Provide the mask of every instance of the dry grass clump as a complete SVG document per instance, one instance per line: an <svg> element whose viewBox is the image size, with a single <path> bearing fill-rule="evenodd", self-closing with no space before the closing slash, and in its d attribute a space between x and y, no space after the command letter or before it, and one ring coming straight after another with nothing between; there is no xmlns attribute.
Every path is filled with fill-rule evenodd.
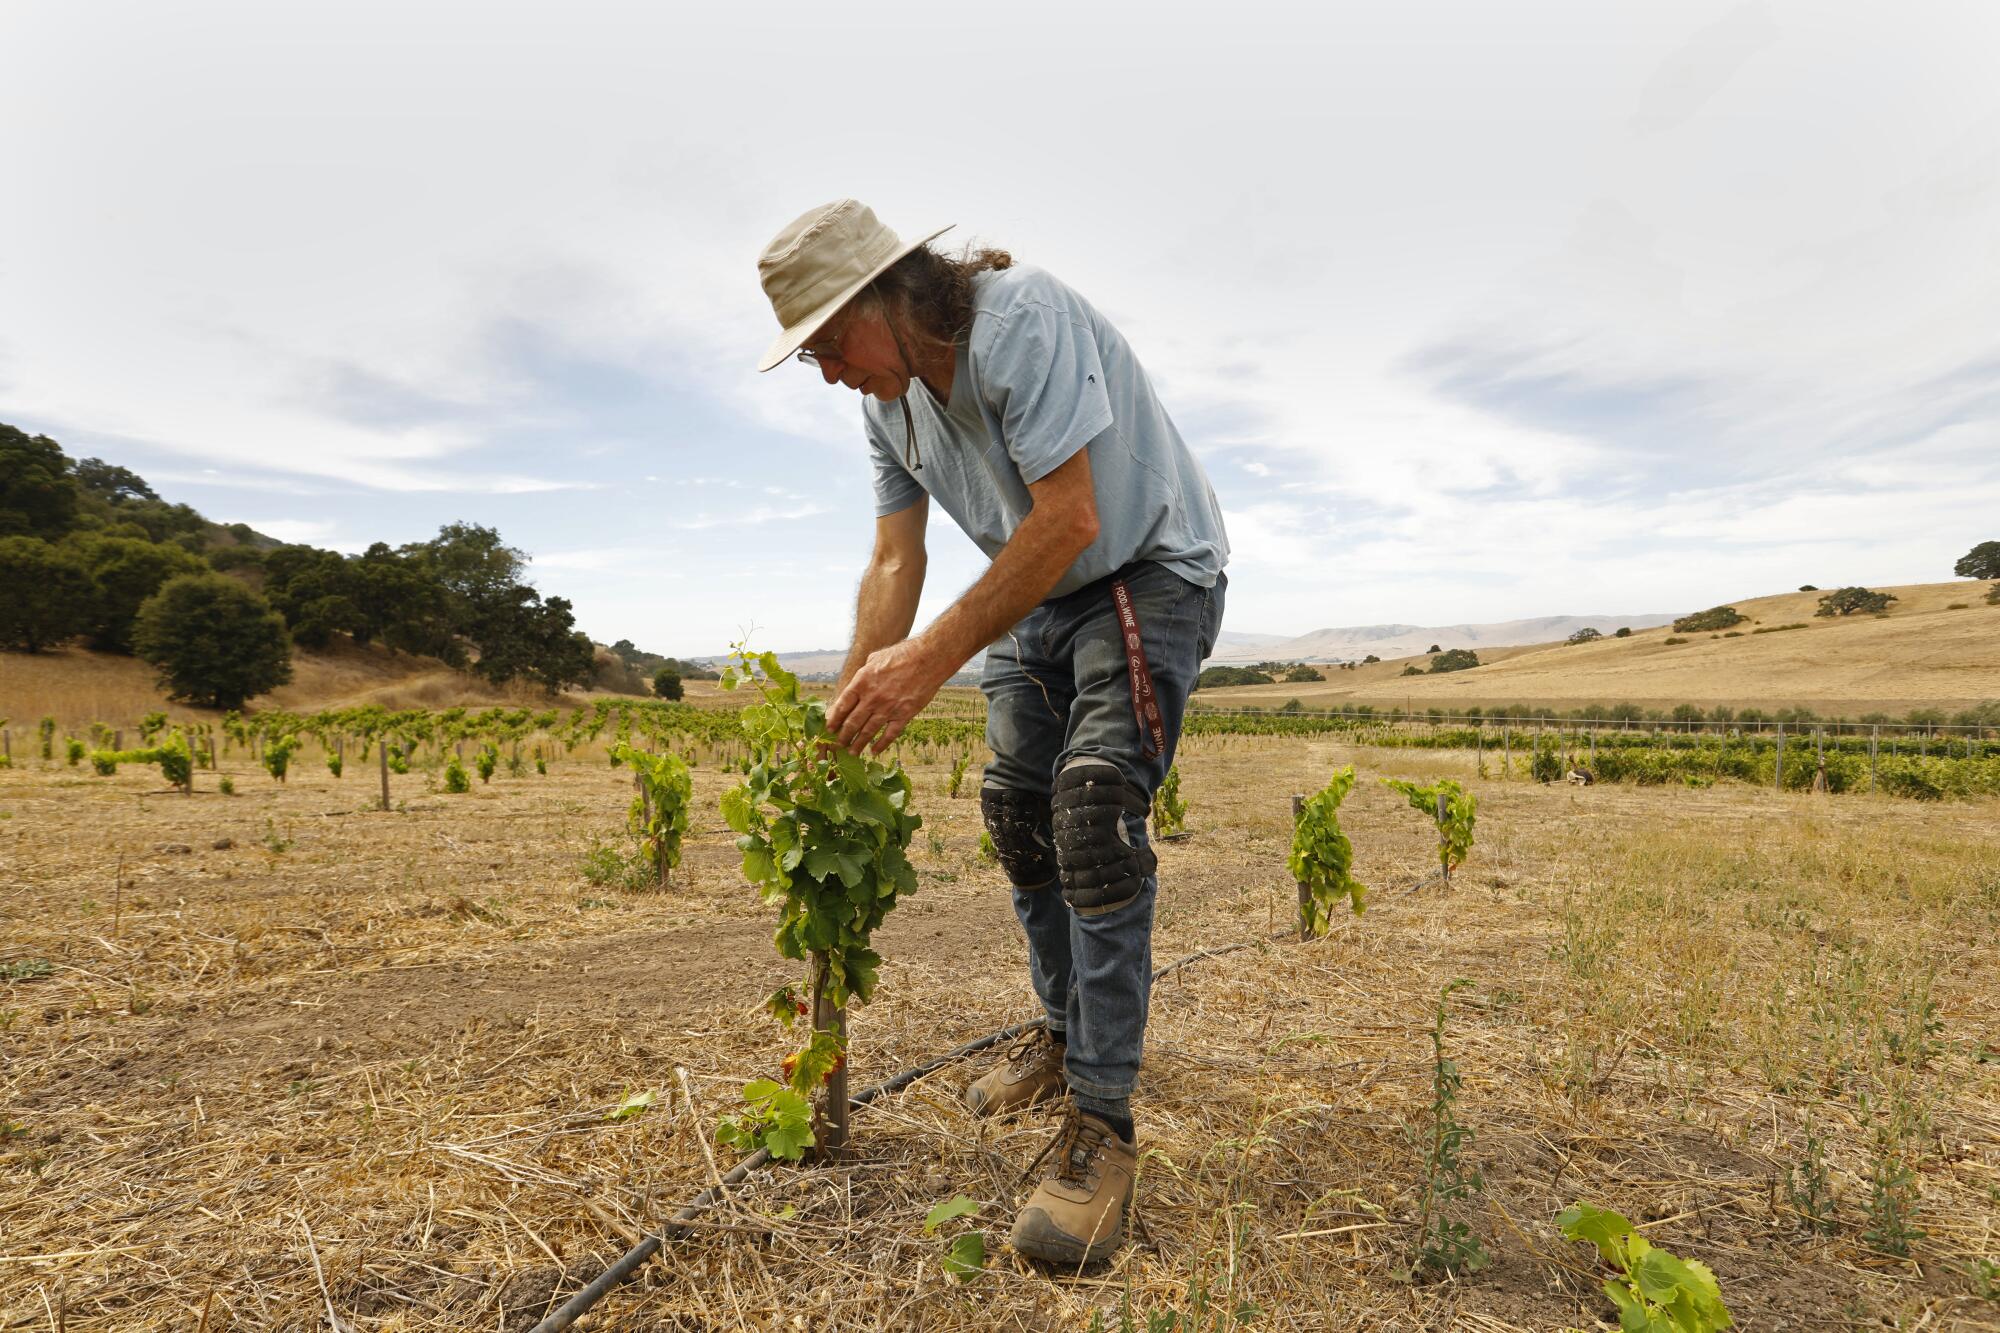
<svg viewBox="0 0 2000 1333"><path fill-rule="evenodd" d="M598 1328L1068 1329L1205 1309L1266 1329L1540 1329L1593 1326L1605 1311L1589 1254L1556 1238L1552 1214L1579 1197L1626 1211L1658 1242L1713 1266L1743 1327L1944 1326L1992 1319L1965 1266L2000 1256L2000 1064L1995 1063L2000 844L1992 802L1947 806L1724 789L1551 788L1474 779L1468 757L1233 737L1191 742L1181 760L1194 837L1164 847L1156 962L1239 939L1257 946L1190 965L1156 987L1140 1094L1142 1235L1101 1270L1053 1275L1012 1259L1003 1236L1048 1131L1038 1120L976 1121L956 1096L977 1065L943 1071L856 1113L854 1154L835 1164L757 1172L591 1317ZM591 844L617 837L631 781L593 750L450 797L422 773L395 779L402 812L367 812L371 777L334 782L307 750L284 788L237 762L238 798L165 796L144 771L101 780L33 763L0 776L12 891L1 903L0 1062L0 1321L11 1327L321 1327L332 1310L356 1330L524 1328L712 1181L713 1124L745 1079L770 1073L782 1045L756 1001L787 976L717 818L699 813L671 895L591 885L577 869ZM881 998L854 1018L857 1087L1035 1011L1006 892L977 855L977 801L944 799L942 762L919 770L921 891L884 926ZM1432 1105L1429 1027L1439 988L1462 975L1445 1031L1484 1189L1458 1211L1494 1258L1487 1270L1443 1282L1406 1283L1421 1159L1410 1138ZM1288 797L1346 761L1365 774L1343 814L1376 906L1321 943L1265 940L1288 923ZM1381 776L1457 776L1481 797L1479 840L1453 891L1400 892L1431 868L1430 833ZM995 1259L972 1283L947 1277L924 1212L964 1192ZM1903 1194L1906 1259L1882 1238L1881 1182ZM634 1088L658 1092L652 1110L620 1122L606 1113ZM696 798L711 813L726 776L698 767Z"/></svg>

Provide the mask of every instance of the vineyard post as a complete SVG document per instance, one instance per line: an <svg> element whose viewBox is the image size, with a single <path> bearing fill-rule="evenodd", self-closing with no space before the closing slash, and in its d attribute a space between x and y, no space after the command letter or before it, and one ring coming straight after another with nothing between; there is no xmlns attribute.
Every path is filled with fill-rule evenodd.
<svg viewBox="0 0 2000 1333"><path fill-rule="evenodd" d="M379 765L381 810L386 813L390 808L389 779L389 770L387 757L388 741L386 733L376 739Z"/></svg>
<svg viewBox="0 0 2000 1333"><path fill-rule="evenodd" d="M1783 786L1782 780L1784 751L1784 723L1777 723L1775 756L1774 765L1774 789L1781 791Z"/></svg>
<svg viewBox="0 0 2000 1333"><path fill-rule="evenodd" d="M1879 724L1873 724L1871 728L1870 745L1870 789L1871 793L1875 791L1877 786L1877 776L1879 733Z"/></svg>
<svg viewBox="0 0 2000 1333"><path fill-rule="evenodd" d="M1507 778L1511 776L1511 727L1503 727L1503 756L1502 777Z"/></svg>
<svg viewBox="0 0 2000 1333"><path fill-rule="evenodd" d="M1311 912L1311 889L1305 880L1297 880L1296 885L1298 904L1297 914L1299 937L1302 941L1310 938ZM1290 800L1295 830L1301 816L1305 798L1300 794L1294 794Z"/></svg>
<svg viewBox="0 0 2000 1333"><path fill-rule="evenodd" d="M206 739L208 751L208 766L211 771L218 770L218 762L215 736L211 734Z"/></svg>
<svg viewBox="0 0 2000 1333"><path fill-rule="evenodd" d="M1447 818L1447 797L1441 789L1436 796L1436 818L1440 833L1441 854L1444 888L1448 893L1451 887L1449 849L1449 841L1445 835L1445 826Z"/></svg>
<svg viewBox="0 0 2000 1333"><path fill-rule="evenodd" d="M0 728L0 758L4 758L7 764L11 766L11 733L9 729Z"/></svg>
<svg viewBox="0 0 2000 1333"><path fill-rule="evenodd" d="M112 749L115 751L123 751L122 738L122 729L118 730L114 730L113 735Z"/></svg>
<svg viewBox="0 0 2000 1333"><path fill-rule="evenodd" d="M1594 767L1595 757L1595 735L1596 727L1593 721L1588 733L1588 751L1589 755L1588 764Z"/></svg>
<svg viewBox="0 0 2000 1333"><path fill-rule="evenodd" d="M846 1147L849 1130L849 1099L846 1063L843 1058L828 1079L820 1111L821 1124L815 1127L815 1140L825 1151L834 1152ZM834 1007L826 994L829 967L827 953L815 950L812 954L812 1018L815 1031L832 1031L839 1037L844 1051L846 1043L847 1024L845 1007Z"/></svg>
<svg viewBox="0 0 2000 1333"><path fill-rule="evenodd" d="M1815 734L1816 744L1816 765L1815 786L1817 790L1823 791L1827 790L1827 780L1824 753L1824 739L1823 728L1816 728Z"/></svg>

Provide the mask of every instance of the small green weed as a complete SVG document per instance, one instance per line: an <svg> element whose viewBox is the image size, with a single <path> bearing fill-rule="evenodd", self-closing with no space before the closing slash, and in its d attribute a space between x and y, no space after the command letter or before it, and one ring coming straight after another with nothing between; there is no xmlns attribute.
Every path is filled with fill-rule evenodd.
<svg viewBox="0 0 2000 1333"><path fill-rule="evenodd" d="M1788 1169L1786 1185L1787 1197L1802 1226L1811 1231L1829 1235L1835 1231L1834 1200L1829 1172L1825 1159L1823 1141L1809 1120L1805 1126L1803 1159Z"/></svg>
<svg viewBox="0 0 2000 1333"><path fill-rule="evenodd" d="M1469 1226L1448 1216L1446 1207L1474 1196L1484 1185L1479 1171L1464 1164L1460 1153L1474 1138L1473 1132L1456 1120L1456 1106L1463 1082L1456 1065L1444 1055L1443 1038L1451 993L1471 983L1461 977L1440 990L1431 1036L1433 1045L1433 1095L1425 1123L1410 1133L1415 1146L1423 1153L1425 1174L1414 1243L1405 1275L1410 1281L1462 1272L1476 1272L1488 1266L1490 1258Z"/></svg>

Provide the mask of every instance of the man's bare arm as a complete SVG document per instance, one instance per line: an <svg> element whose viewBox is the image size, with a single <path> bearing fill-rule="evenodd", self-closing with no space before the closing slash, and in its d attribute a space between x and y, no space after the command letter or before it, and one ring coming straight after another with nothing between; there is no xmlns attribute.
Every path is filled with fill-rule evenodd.
<svg viewBox="0 0 2000 1333"><path fill-rule="evenodd" d="M951 675L975 653L1005 632L1042 601L1099 532L1087 450L1081 451L1029 488L1035 504L981 579L919 635L878 649L857 665L852 653L828 720L843 745L854 750L873 739L875 752L889 745Z"/></svg>
<svg viewBox="0 0 2000 1333"><path fill-rule="evenodd" d="M925 540L929 496L921 496L912 506L877 519L875 547L858 592L854 635L835 690L836 697L872 652L907 637L914 623L925 578L927 559Z"/></svg>
<svg viewBox="0 0 2000 1333"><path fill-rule="evenodd" d="M983 576L917 637L931 654L949 666L947 677L1040 604L1083 551L1095 541L1099 529L1087 449L1081 451L1029 488L1034 506Z"/></svg>

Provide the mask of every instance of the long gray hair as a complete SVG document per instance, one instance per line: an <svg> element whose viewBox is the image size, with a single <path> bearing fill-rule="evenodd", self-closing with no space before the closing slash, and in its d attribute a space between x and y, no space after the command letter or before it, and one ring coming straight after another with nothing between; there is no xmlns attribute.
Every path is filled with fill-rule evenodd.
<svg viewBox="0 0 2000 1333"><path fill-rule="evenodd" d="M951 346L970 328L973 311L973 278L978 272L1011 268L1014 258L1005 250L966 247L956 258L922 244L878 276L866 290L903 334L933 350Z"/></svg>

